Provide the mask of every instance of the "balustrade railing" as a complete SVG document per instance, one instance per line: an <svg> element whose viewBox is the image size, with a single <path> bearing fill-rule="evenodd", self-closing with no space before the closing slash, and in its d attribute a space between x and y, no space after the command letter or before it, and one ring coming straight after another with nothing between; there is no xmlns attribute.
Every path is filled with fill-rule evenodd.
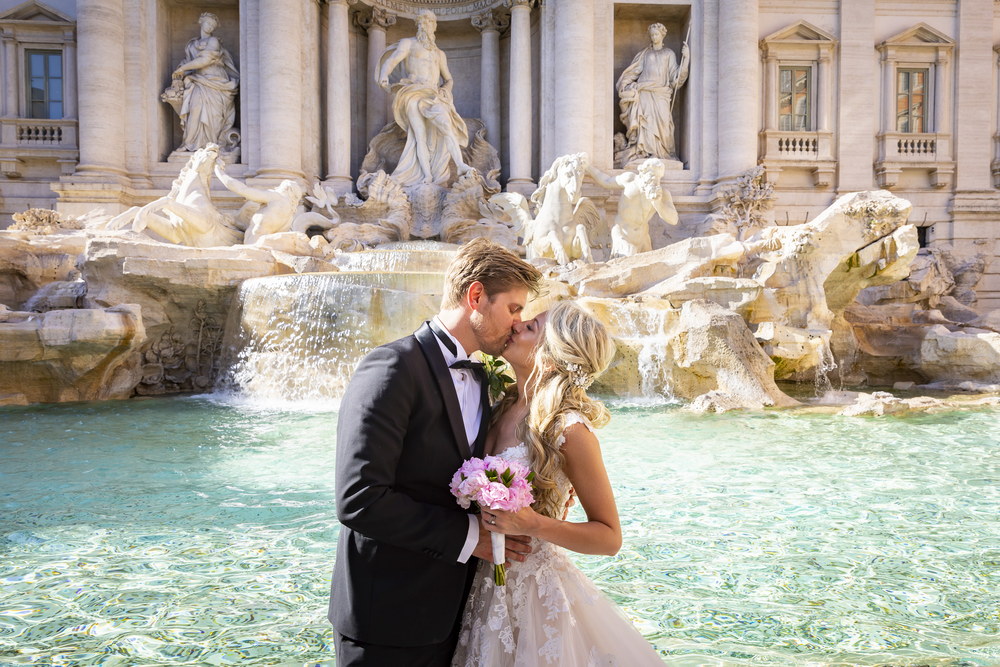
<svg viewBox="0 0 1000 667"><path fill-rule="evenodd" d="M950 160L950 135L934 133L904 133L893 132L880 134L880 160L917 164L923 164L936 162L940 160Z"/></svg>
<svg viewBox="0 0 1000 667"><path fill-rule="evenodd" d="M936 138L919 138L899 138L896 143L897 151L900 155L932 155L936 154Z"/></svg>
<svg viewBox="0 0 1000 667"><path fill-rule="evenodd" d="M797 157L804 154L818 154L819 148L819 142L817 136L777 135L777 146L779 156L788 156L793 155Z"/></svg>
<svg viewBox="0 0 1000 667"><path fill-rule="evenodd" d="M9 149L19 148L28 149L43 149L74 150L78 148L77 135L77 121L73 119L0 119L0 148Z"/></svg>

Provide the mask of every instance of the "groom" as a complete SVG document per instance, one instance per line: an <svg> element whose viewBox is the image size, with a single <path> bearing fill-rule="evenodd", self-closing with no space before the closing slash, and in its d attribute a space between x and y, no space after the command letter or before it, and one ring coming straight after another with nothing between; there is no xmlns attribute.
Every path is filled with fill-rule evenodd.
<svg viewBox="0 0 1000 667"><path fill-rule="evenodd" d="M490 559L490 535L479 527L477 517L462 510L448 489L451 478L465 459L482 455L489 418L488 389L479 368L472 368L467 355L479 350L492 355L502 353L531 293L537 292L541 274L536 269L502 246L480 237L462 247L447 270L441 311L411 335L376 349L360 362L344 395L339 412L336 459L336 500L338 517L342 525L332 583L329 618L335 629L337 666L449 665L454 650L463 607L475 567L473 556ZM507 539L508 560L523 560L530 548L522 541Z"/></svg>

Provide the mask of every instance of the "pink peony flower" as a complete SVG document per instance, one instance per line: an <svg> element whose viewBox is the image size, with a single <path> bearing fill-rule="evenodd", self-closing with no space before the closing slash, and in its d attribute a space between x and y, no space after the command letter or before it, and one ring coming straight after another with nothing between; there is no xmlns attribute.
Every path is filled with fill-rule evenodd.
<svg viewBox="0 0 1000 667"><path fill-rule="evenodd" d="M450 481L450 490L462 508L467 509L474 503L483 508L515 512L531 505L534 500L531 489L532 472L526 466L494 456L489 456L484 459L473 458L463 463ZM504 561L504 534L491 532L491 538L494 566L494 580L497 585L504 585L506 580Z"/></svg>
<svg viewBox="0 0 1000 667"><path fill-rule="evenodd" d="M475 473L460 483L459 488L461 495L471 498L475 498L480 493L480 489L491 483L484 472L480 471Z"/></svg>
<svg viewBox="0 0 1000 667"><path fill-rule="evenodd" d="M481 487L477 495L477 501L481 507L506 510L510 504L510 495L508 487L500 482L491 482Z"/></svg>

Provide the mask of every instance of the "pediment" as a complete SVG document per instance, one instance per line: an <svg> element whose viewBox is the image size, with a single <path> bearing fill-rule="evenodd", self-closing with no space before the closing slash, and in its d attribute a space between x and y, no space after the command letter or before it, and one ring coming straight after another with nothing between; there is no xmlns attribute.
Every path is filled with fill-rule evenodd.
<svg viewBox="0 0 1000 667"><path fill-rule="evenodd" d="M921 23L880 43L880 47L891 46L953 46L955 42L945 34L925 23Z"/></svg>
<svg viewBox="0 0 1000 667"><path fill-rule="evenodd" d="M53 8L35 0L29 0L7 11L0 15L0 21L19 21L67 23L74 24L74 19Z"/></svg>
<svg viewBox="0 0 1000 667"><path fill-rule="evenodd" d="M793 42L798 43L804 42L817 43L834 43L836 40L834 36L829 33L806 21L798 21L764 38L762 41L768 44Z"/></svg>

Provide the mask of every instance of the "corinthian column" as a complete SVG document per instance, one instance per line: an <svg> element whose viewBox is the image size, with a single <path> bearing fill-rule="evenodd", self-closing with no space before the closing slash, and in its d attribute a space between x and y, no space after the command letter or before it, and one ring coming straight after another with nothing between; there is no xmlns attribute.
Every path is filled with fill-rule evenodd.
<svg viewBox="0 0 1000 667"><path fill-rule="evenodd" d="M594 105L594 0L576 0L572 2L553 3L556 69L553 88L555 124L554 157L582 151L592 153Z"/></svg>
<svg viewBox="0 0 1000 667"><path fill-rule="evenodd" d="M719 86L718 134L719 156L719 177L724 178L733 177L754 166L757 161L758 127L759 62L758 45L758 0L734 0L725 4L725 9L719 12L718 51L720 79Z"/></svg>
<svg viewBox="0 0 1000 667"><path fill-rule="evenodd" d="M480 115L486 129L488 142L495 147L500 147L501 132L500 95L499 41L500 31L506 26L506 22L497 16L490 10L473 18L472 23L481 33L481 78Z"/></svg>
<svg viewBox="0 0 1000 667"><path fill-rule="evenodd" d="M507 0L511 11L509 104L508 123L508 157L509 167L508 190L529 194L534 188L531 171L533 129L532 124L532 109L530 17L533 0Z"/></svg>
<svg viewBox="0 0 1000 667"><path fill-rule="evenodd" d="M125 123L124 106L121 102L122 90L125 81L124 16L122 0L79 0L77 4L79 133L80 160L77 172L99 174L103 173L124 174L124 131Z"/></svg>
<svg viewBox="0 0 1000 667"><path fill-rule="evenodd" d="M302 80L302 0L260 0L259 56L261 89L260 102L260 167L256 175L269 179L304 178L302 167L301 115L303 103Z"/></svg>
<svg viewBox="0 0 1000 667"><path fill-rule="evenodd" d="M377 84L376 77L380 58L386 47L386 29L396 23L396 16L374 6L370 15L358 18L358 24L367 30L368 39L367 86L366 102L367 116L367 130L366 135L369 141L380 131L387 121L387 99L385 91Z"/></svg>
<svg viewBox="0 0 1000 667"><path fill-rule="evenodd" d="M349 192L352 186L350 168L351 146L351 117L350 58L348 31L349 27L348 0L328 0L326 87L327 118L326 123L327 174L326 179L339 196Z"/></svg>

